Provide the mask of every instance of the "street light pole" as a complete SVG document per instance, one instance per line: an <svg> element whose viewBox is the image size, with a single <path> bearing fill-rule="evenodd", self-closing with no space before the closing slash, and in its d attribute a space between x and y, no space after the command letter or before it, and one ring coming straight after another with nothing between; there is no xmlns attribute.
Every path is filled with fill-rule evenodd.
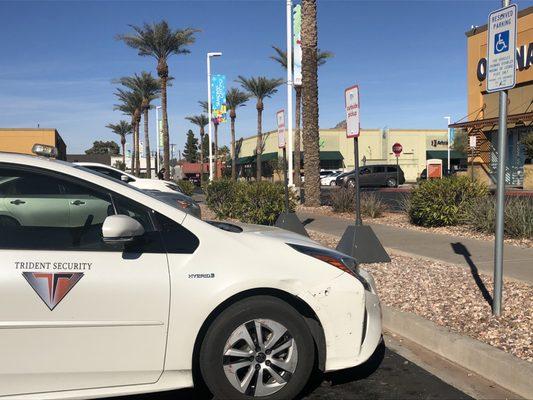
<svg viewBox="0 0 533 400"><path fill-rule="evenodd" d="M207 55L207 78L208 100L208 122L209 154L209 180L212 181L213 179L213 165L212 142L212 121L211 88L211 74L210 61L211 57L218 57L223 54L220 52L208 52ZM203 162L203 160L200 161Z"/></svg>
<svg viewBox="0 0 533 400"><path fill-rule="evenodd" d="M287 119L288 141L288 185L293 187L293 149L294 145L293 134L293 105L292 103L293 81L292 39L292 0L287 0L286 5L287 44Z"/></svg>
<svg viewBox="0 0 533 400"><path fill-rule="evenodd" d="M447 166L448 174L449 174L451 169L450 160L450 156L451 136L451 131L449 126L451 122L451 117L449 116L447 116L443 118L447 120Z"/></svg>
<svg viewBox="0 0 533 400"><path fill-rule="evenodd" d="M156 149L155 174L157 175L159 171L158 172L159 160L160 149L159 146L160 140L159 121L159 117L158 110L162 108L161 106L156 106L155 108L156 116L155 120L156 124Z"/></svg>

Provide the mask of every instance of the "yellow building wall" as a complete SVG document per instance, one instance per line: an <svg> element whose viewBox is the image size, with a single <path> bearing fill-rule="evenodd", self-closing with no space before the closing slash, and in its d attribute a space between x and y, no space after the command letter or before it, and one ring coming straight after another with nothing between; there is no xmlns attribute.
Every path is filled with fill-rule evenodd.
<svg viewBox="0 0 533 400"><path fill-rule="evenodd" d="M403 145L403 152L398 161L404 172L407 181L415 181L426 166L426 150L447 150L447 130L415 130L391 129L384 131L380 129L363 129L359 138L359 158L361 166L364 160L367 164L396 164L396 158L392 151L392 146L397 142ZM320 151L339 151L343 157L344 169L354 169L354 144L353 139L348 139L344 129L321 129L319 141ZM278 148L277 132L273 131L263 135L264 149L263 154L277 152L280 158L282 155L282 150ZM253 156L256 148L256 136L244 138L238 157L244 157Z"/></svg>
<svg viewBox="0 0 533 400"><path fill-rule="evenodd" d="M0 128L0 151L5 152L33 155L32 150L33 145L37 143L58 147L58 159L66 159L66 148L64 143L55 129L34 129L12 128Z"/></svg>

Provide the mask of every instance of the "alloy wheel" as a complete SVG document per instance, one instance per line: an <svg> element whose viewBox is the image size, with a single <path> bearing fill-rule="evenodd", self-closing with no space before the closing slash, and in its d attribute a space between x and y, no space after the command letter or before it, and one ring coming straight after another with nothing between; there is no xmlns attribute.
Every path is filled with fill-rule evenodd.
<svg viewBox="0 0 533 400"><path fill-rule="evenodd" d="M223 366L226 377L233 387L243 394L255 397L267 396L275 393L282 389L291 378L296 369L298 361L298 352L296 342L286 327L275 321L268 319L254 319L238 326L232 333L226 342L223 353Z"/></svg>

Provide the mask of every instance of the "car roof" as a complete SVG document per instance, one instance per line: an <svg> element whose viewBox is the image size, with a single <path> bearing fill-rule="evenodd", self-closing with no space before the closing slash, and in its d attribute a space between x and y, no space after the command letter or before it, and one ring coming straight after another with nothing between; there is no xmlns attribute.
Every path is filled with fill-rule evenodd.
<svg viewBox="0 0 533 400"><path fill-rule="evenodd" d="M91 162L75 162L72 164L88 167L101 167L117 171L132 178L138 179L138 178L126 172L106 164Z"/></svg>

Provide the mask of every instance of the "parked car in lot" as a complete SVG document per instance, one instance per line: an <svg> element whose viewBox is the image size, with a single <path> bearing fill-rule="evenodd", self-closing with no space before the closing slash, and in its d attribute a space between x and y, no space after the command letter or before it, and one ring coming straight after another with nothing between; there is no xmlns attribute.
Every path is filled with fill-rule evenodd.
<svg viewBox="0 0 533 400"><path fill-rule="evenodd" d="M77 162L76 164L100 173L110 176L110 177L124 182L140 189L155 190L172 193L178 192L182 193L181 189L175 183L163 180L155 179L140 178L121 170L104 164L85 162Z"/></svg>
<svg viewBox="0 0 533 400"><path fill-rule="evenodd" d="M193 374L204 382L217 399L291 399L297 397L316 368L327 372L363 364L373 353L381 341L381 310L373 279L353 258L322 246L308 238L276 228L253 225L209 224L130 185L69 163L31 156L0 153L0 312L0 396L9 399L63 399L98 398L168 390L194 386Z"/></svg>
<svg viewBox="0 0 533 400"><path fill-rule="evenodd" d="M320 181L322 186L335 186L336 184L336 178L344 172L341 171L336 171L322 177Z"/></svg>
<svg viewBox="0 0 533 400"><path fill-rule="evenodd" d="M405 183L404 171L398 165L391 165L381 164L379 165L369 165L360 167L359 183L361 187L381 187L379 186L395 187ZM353 171L339 175L336 179L336 186L351 187L355 186L355 172Z"/></svg>

